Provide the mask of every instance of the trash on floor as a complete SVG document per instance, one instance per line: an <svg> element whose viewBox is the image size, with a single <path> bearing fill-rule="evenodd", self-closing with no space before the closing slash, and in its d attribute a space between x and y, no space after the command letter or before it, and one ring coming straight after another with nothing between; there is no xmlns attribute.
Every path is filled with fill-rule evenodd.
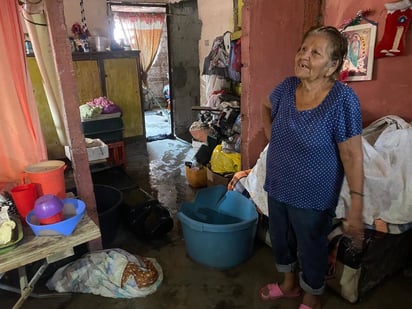
<svg viewBox="0 0 412 309"><path fill-rule="evenodd" d="M153 258L143 257L132 254L122 249L114 248L90 253L58 269L46 284L49 289L59 292L66 292L89 293L106 297L117 298L129 298L144 297L155 292L160 285L163 279L163 272L159 263Z"/></svg>

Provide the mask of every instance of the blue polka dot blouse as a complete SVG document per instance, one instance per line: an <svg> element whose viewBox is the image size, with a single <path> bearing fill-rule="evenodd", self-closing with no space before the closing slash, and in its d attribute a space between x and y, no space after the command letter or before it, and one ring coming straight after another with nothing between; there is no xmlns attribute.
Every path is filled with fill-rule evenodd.
<svg viewBox="0 0 412 309"><path fill-rule="evenodd" d="M282 202L298 208L314 209L319 211L336 207L338 200L344 176L343 166L339 156L338 144L352 137L362 133L362 123L359 99L350 87L340 82L336 81L329 93L321 104L312 110L297 111L295 103L295 91L300 82L297 77L289 77L282 82L273 90L269 96L272 108L272 123L270 143L268 148L266 178L264 188L270 196Z"/></svg>

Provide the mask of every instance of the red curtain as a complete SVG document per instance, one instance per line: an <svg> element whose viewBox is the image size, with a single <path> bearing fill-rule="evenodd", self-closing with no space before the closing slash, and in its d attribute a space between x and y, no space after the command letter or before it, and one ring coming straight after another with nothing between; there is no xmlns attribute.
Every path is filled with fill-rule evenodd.
<svg viewBox="0 0 412 309"><path fill-rule="evenodd" d="M17 0L3 0L0 12L0 51L1 56L0 59L0 105L1 109L0 116L1 129L0 134L0 182L15 182L19 180L20 174L26 166L47 159L47 154L41 130L39 118L26 65L25 58L24 36L20 19L18 4Z"/></svg>

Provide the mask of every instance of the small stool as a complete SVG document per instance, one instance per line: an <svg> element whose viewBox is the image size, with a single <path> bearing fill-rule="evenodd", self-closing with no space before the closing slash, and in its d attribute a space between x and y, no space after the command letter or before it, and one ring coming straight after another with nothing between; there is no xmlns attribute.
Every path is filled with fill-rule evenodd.
<svg viewBox="0 0 412 309"><path fill-rule="evenodd" d="M126 168L127 161L126 158L126 153L124 143L124 141L118 141L120 142L108 143L107 144L109 151L109 157L107 160L108 163L117 166L123 165L124 168Z"/></svg>

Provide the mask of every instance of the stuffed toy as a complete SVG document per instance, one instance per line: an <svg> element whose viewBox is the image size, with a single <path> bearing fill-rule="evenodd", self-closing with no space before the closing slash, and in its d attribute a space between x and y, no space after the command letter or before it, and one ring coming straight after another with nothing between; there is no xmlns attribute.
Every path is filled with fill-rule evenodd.
<svg viewBox="0 0 412 309"><path fill-rule="evenodd" d="M376 58L383 57L398 56L403 54L405 46L406 40L405 36L410 23L412 12L412 5L410 0L401 0L403 1L383 4L388 11L387 15L384 33L382 38L375 48L374 57Z"/></svg>

